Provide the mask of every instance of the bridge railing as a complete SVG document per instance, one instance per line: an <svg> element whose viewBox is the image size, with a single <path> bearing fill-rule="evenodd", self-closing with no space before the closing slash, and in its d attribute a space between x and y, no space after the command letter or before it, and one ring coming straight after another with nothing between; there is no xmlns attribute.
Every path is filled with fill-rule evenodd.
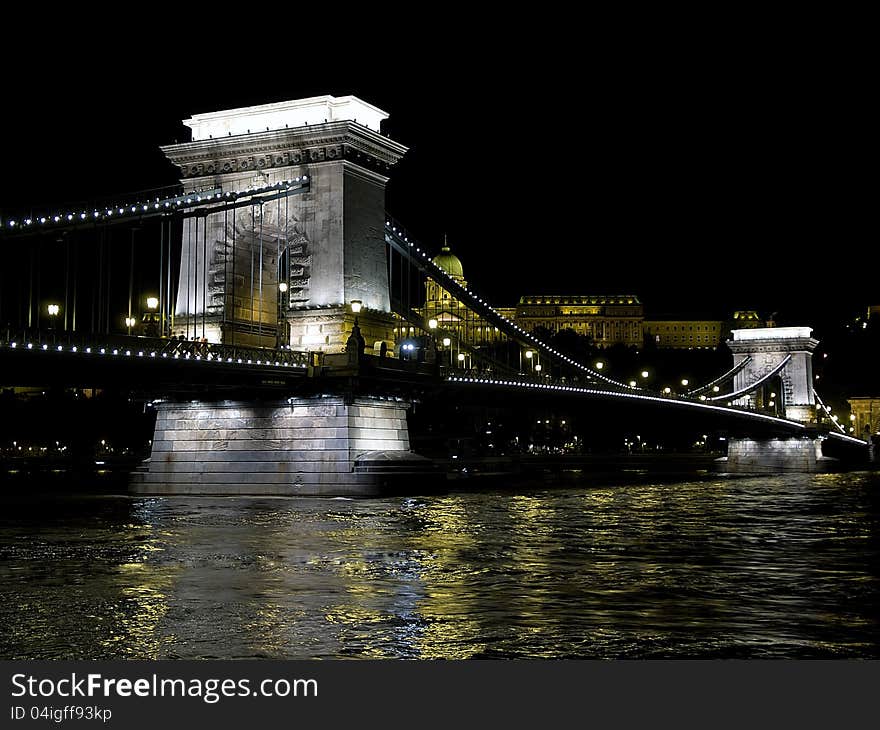
<svg viewBox="0 0 880 730"><path fill-rule="evenodd" d="M82 333L60 330L15 329L5 328L0 334L0 346L33 349L62 349L77 352L84 352L89 349L110 351L114 350L153 353L158 357L254 364L283 367L307 367L313 360L313 353L289 349L281 349L240 346L181 339L123 335L119 334L100 334Z"/></svg>

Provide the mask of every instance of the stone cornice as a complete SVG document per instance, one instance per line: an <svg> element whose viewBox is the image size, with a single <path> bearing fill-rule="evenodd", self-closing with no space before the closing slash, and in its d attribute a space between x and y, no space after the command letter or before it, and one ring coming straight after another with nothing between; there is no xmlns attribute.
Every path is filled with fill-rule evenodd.
<svg viewBox="0 0 880 730"><path fill-rule="evenodd" d="M317 125L261 132L164 146L160 148L170 161L180 168L182 178L188 178L255 171L329 161L348 160L380 174L387 174L407 151L406 147L359 124L348 120Z"/></svg>
<svg viewBox="0 0 880 730"><path fill-rule="evenodd" d="M819 344L819 340L812 338L780 338L778 339L746 340L727 340L726 344L733 353L785 352L813 352Z"/></svg>

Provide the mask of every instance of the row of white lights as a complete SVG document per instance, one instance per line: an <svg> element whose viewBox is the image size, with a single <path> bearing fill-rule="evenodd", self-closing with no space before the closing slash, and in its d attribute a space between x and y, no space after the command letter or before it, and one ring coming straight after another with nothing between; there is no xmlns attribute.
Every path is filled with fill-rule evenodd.
<svg viewBox="0 0 880 730"><path fill-rule="evenodd" d="M215 362L226 364L259 365L281 367L308 368L306 364L288 363L247 359L214 357L210 354L204 358L199 355L192 357L186 352L182 358L179 353L175 353L170 359L179 359L196 361ZM90 346L81 350L76 346L71 346L68 352L82 354L95 354L106 355L109 349L112 355L116 356L120 355L120 350L107 347L98 348L95 353ZM43 344L38 347L38 351L46 351L63 352L65 347L58 345L50 350L49 345ZM157 357L157 352L151 351L147 354L142 350L137 352L137 357L148 357L153 358ZM28 350L34 350L34 343L21 343ZM9 345L10 349L18 349L19 343L12 341ZM132 356L132 350L126 350L122 353L126 356ZM160 353L161 358L169 358L168 353Z"/></svg>
<svg viewBox="0 0 880 730"><path fill-rule="evenodd" d="M528 389L545 390L617 397L665 403L671 402L669 398L644 394L628 393L547 383L539 383L452 376L446 379L451 382L469 383L483 385L512 386ZM691 399L675 399L680 403L690 407L746 415L750 417L804 429L807 427L802 423L737 408L726 407L695 401Z"/></svg>
<svg viewBox="0 0 880 730"><path fill-rule="evenodd" d="M402 229L398 229L391 221L386 221L386 227L394 233L424 258L441 276L466 293L479 303L485 307L497 317L504 321L521 335L533 341L537 348L544 348L557 357L578 368L596 378L625 389L640 389L635 386L619 382L607 377L563 354L554 349L517 325L506 317L497 312L494 308L466 287L457 282L441 267L428 257L426 253L407 238Z"/></svg>
<svg viewBox="0 0 880 730"><path fill-rule="evenodd" d="M616 386L633 390L641 390L634 381L623 383L607 377L561 353L534 337L531 333L527 332L504 316L499 314L495 309L481 298L456 281L441 267L432 260L428 259L429 263L445 278L468 294L498 317L506 322L523 336L529 338L539 346L545 347L551 353L592 376ZM427 253L410 241L406 235L389 221L385 221L388 228L423 257L427 259ZM667 387L663 391L666 396L671 395L671 388ZM679 399L690 401L694 400L683 396L675 396ZM716 394L721 389L715 384L712 389ZM704 401L708 400L706 396L700 395L699 400ZM715 383L723 381L726 377L722 375ZM727 396L718 396L710 400L719 400ZM687 386L688 382L682 379L682 385ZM644 371L641 376L647 377ZM537 366L536 370L540 371L540 366Z"/></svg>
<svg viewBox="0 0 880 730"><path fill-rule="evenodd" d="M596 378L622 388L637 390L641 390L634 381L623 383L607 377L592 369L557 351L517 325L506 317L500 314L490 305L481 298L456 281L441 267L429 258L428 262L444 277L467 293L483 306L490 310L493 314L506 322L523 336L529 338L539 346L544 347L556 356ZM415 247L416 252L420 253L422 257L427 258L427 254L408 240L407 236L390 221L386 221L386 226L411 247ZM726 374L713 382L717 383L726 379ZM671 393L671 388L665 388L664 393L668 395ZM718 393L720 388L713 386L713 392ZM699 400L708 400L705 396L700 395ZM683 379L682 384L686 386L687 382ZM717 400L725 396L720 396L712 400ZM736 367L741 367L741 363Z"/></svg>
<svg viewBox="0 0 880 730"><path fill-rule="evenodd" d="M286 187L289 189L293 186L308 182L308 176L302 176L258 187L252 186L245 189L205 195L194 193L183 199L179 196L155 201L148 203L138 203L134 205L115 208L107 208L103 210L95 210L90 214L85 212L60 214L41 217L36 219L28 218L20 222L13 220L8 221L8 227L14 229L26 228L36 224L43 225L51 223L106 219L115 215L140 214L144 212L175 208L183 204L191 206L221 200L259 194Z"/></svg>

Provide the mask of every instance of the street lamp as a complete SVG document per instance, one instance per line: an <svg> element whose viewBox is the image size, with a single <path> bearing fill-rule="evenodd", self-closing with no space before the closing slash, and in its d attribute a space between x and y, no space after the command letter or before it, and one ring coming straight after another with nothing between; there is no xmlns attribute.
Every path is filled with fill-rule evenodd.
<svg viewBox="0 0 880 730"><path fill-rule="evenodd" d="M360 312L362 308L362 301L356 299L351 301L351 308L352 312L356 314Z"/></svg>
<svg viewBox="0 0 880 730"><path fill-rule="evenodd" d="M643 370L642 372L641 370L641 377L643 378L647 378L649 377L649 373L647 370Z"/></svg>
<svg viewBox="0 0 880 730"><path fill-rule="evenodd" d="M687 379L682 379L681 381L681 385L683 386L687 386L689 384L689 380Z"/></svg>
<svg viewBox="0 0 880 730"><path fill-rule="evenodd" d="M136 322L136 318L130 316L125 318L124 322L128 330L128 335L131 335L131 329L135 326Z"/></svg>
<svg viewBox="0 0 880 730"><path fill-rule="evenodd" d="M288 290L288 284L285 282L280 282L278 286L279 292L284 293Z"/></svg>
<svg viewBox="0 0 880 730"><path fill-rule="evenodd" d="M438 326L438 321L433 318L428 321L428 325L429 329L433 330L437 328Z"/></svg>
<svg viewBox="0 0 880 730"><path fill-rule="evenodd" d="M59 304L49 304L47 307L47 311L51 319L51 329L54 331L56 323L56 318L59 313L60 309Z"/></svg>
<svg viewBox="0 0 880 730"><path fill-rule="evenodd" d="M451 339L448 337L446 337L442 339L442 343L444 347L449 347L451 344Z"/></svg>
<svg viewBox="0 0 880 730"><path fill-rule="evenodd" d="M600 361L599 361L595 363L595 366L596 370L602 370L604 367L604 362Z"/></svg>
<svg viewBox="0 0 880 730"><path fill-rule="evenodd" d="M148 337L158 337L160 334L160 326L159 317L157 313L159 306L159 299L153 295L146 298L146 306L149 313L143 319L144 326L142 333Z"/></svg>

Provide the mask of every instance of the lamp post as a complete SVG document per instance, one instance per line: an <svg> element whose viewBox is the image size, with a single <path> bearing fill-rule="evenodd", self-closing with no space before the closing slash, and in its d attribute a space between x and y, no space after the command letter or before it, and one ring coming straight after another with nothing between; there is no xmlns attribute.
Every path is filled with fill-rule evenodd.
<svg viewBox="0 0 880 730"><path fill-rule="evenodd" d="M50 330L52 331L53 343L55 336L56 318L59 313L60 309L59 305L54 303L47 306L47 311L50 317Z"/></svg>
<svg viewBox="0 0 880 730"><path fill-rule="evenodd" d="M277 316L277 327L278 331L277 342L279 348L283 348L287 344L288 334L286 323L284 296L288 290L288 282L282 281L278 283Z"/></svg>
<svg viewBox="0 0 880 730"><path fill-rule="evenodd" d="M60 306L57 304L49 304L47 307L47 312L51 319L51 329L55 330L56 318L60 311Z"/></svg>
<svg viewBox="0 0 880 730"><path fill-rule="evenodd" d="M157 312L159 305L159 299L153 295L146 298L146 307L148 311L148 315L145 319L145 330L144 334L151 337L155 337L159 336L159 330Z"/></svg>
<svg viewBox="0 0 880 730"><path fill-rule="evenodd" d="M442 340L443 352L441 360L443 365L448 367L452 367L451 356L451 347L452 341L450 337L444 337Z"/></svg>
<svg viewBox="0 0 880 730"><path fill-rule="evenodd" d="M127 328L127 334L130 336L132 333L132 329L136 323L136 319L130 316L126 316L124 320L125 324Z"/></svg>

